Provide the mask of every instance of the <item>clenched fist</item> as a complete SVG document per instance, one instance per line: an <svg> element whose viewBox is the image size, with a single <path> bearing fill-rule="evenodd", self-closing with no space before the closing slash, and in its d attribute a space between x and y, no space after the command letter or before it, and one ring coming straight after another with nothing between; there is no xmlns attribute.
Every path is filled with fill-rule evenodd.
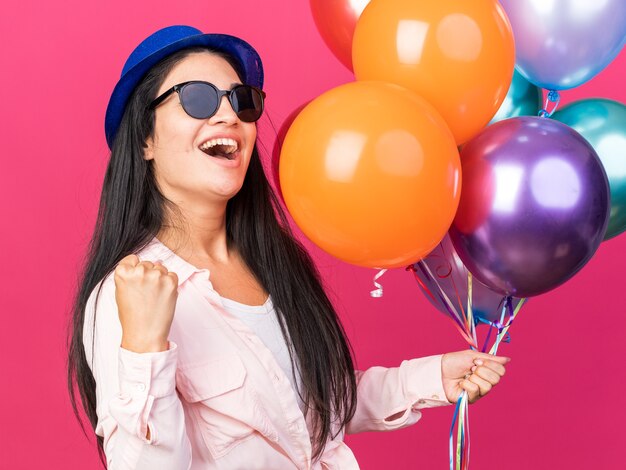
<svg viewBox="0 0 626 470"><path fill-rule="evenodd" d="M114 274L116 290L115 296L122 328L122 347L133 352L153 352L164 351L168 349L168 337L176 306L178 278L176 274L167 270L162 264L145 261L140 262L138 257L133 254L122 259L116 268Z"/></svg>

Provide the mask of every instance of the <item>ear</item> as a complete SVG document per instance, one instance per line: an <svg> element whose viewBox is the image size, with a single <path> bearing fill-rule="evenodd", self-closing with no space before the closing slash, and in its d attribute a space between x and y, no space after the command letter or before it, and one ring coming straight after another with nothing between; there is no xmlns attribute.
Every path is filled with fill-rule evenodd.
<svg viewBox="0 0 626 470"><path fill-rule="evenodd" d="M146 141L144 145L144 153L143 158L146 160L152 160L154 157L153 151L154 145L153 138L149 137Z"/></svg>

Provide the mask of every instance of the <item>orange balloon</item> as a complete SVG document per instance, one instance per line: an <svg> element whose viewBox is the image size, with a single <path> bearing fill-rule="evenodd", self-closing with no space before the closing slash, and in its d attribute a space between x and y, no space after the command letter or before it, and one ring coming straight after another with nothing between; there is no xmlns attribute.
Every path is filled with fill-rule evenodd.
<svg viewBox="0 0 626 470"><path fill-rule="evenodd" d="M285 119L278 130L272 151L271 162L272 181L273 181L277 195L284 201L279 176L279 167L280 155L285 137L294 120L306 106L311 101L307 101L294 109Z"/></svg>
<svg viewBox="0 0 626 470"><path fill-rule="evenodd" d="M452 134L434 108L413 92L392 84L380 82L353 82L328 91L308 104L295 120L286 135L280 158L279 174L282 191L288 209L299 227L316 245L332 255L349 263L367 267L390 268L405 266L417 261L430 252L444 236L452 222L459 202L461 182L460 158Z"/></svg>
<svg viewBox="0 0 626 470"><path fill-rule="evenodd" d="M355 74L358 80L378 80L392 82L413 90L430 102L441 114L453 133L458 144L465 142L478 133L492 118L505 98L513 73L515 56L513 35L508 18L497 0L372 0L361 14L354 33L352 55Z"/></svg>

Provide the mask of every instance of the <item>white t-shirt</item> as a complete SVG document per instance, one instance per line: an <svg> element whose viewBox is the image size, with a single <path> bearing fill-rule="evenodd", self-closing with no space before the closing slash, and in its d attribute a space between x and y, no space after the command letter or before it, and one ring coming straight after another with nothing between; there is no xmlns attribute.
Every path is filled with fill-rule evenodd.
<svg viewBox="0 0 626 470"><path fill-rule="evenodd" d="M297 391L300 387L301 383L299 375L294 373L287 345L281 331L276 311L270 297L262 306L252 306L240 303L227 298L221 297L222 304L227 311L238 318L243 322L261 339L264 344L272 353L278 364L287 376L291 383L297 398L300 408L304 411L304 405Z"/></svg>

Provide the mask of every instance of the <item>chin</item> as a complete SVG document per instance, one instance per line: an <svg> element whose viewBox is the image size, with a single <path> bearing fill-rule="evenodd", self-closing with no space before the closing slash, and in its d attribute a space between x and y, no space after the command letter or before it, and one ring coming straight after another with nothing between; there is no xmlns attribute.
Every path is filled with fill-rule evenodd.
<svg viewBox="0 0 626 470"><path fill-rule="evenodd" d="M216 188L212 188L210 191L211 194L213 194L220 199L226 200L230 200L238 194L241 189L242 185L236 185L236 186Z"/></svg>

